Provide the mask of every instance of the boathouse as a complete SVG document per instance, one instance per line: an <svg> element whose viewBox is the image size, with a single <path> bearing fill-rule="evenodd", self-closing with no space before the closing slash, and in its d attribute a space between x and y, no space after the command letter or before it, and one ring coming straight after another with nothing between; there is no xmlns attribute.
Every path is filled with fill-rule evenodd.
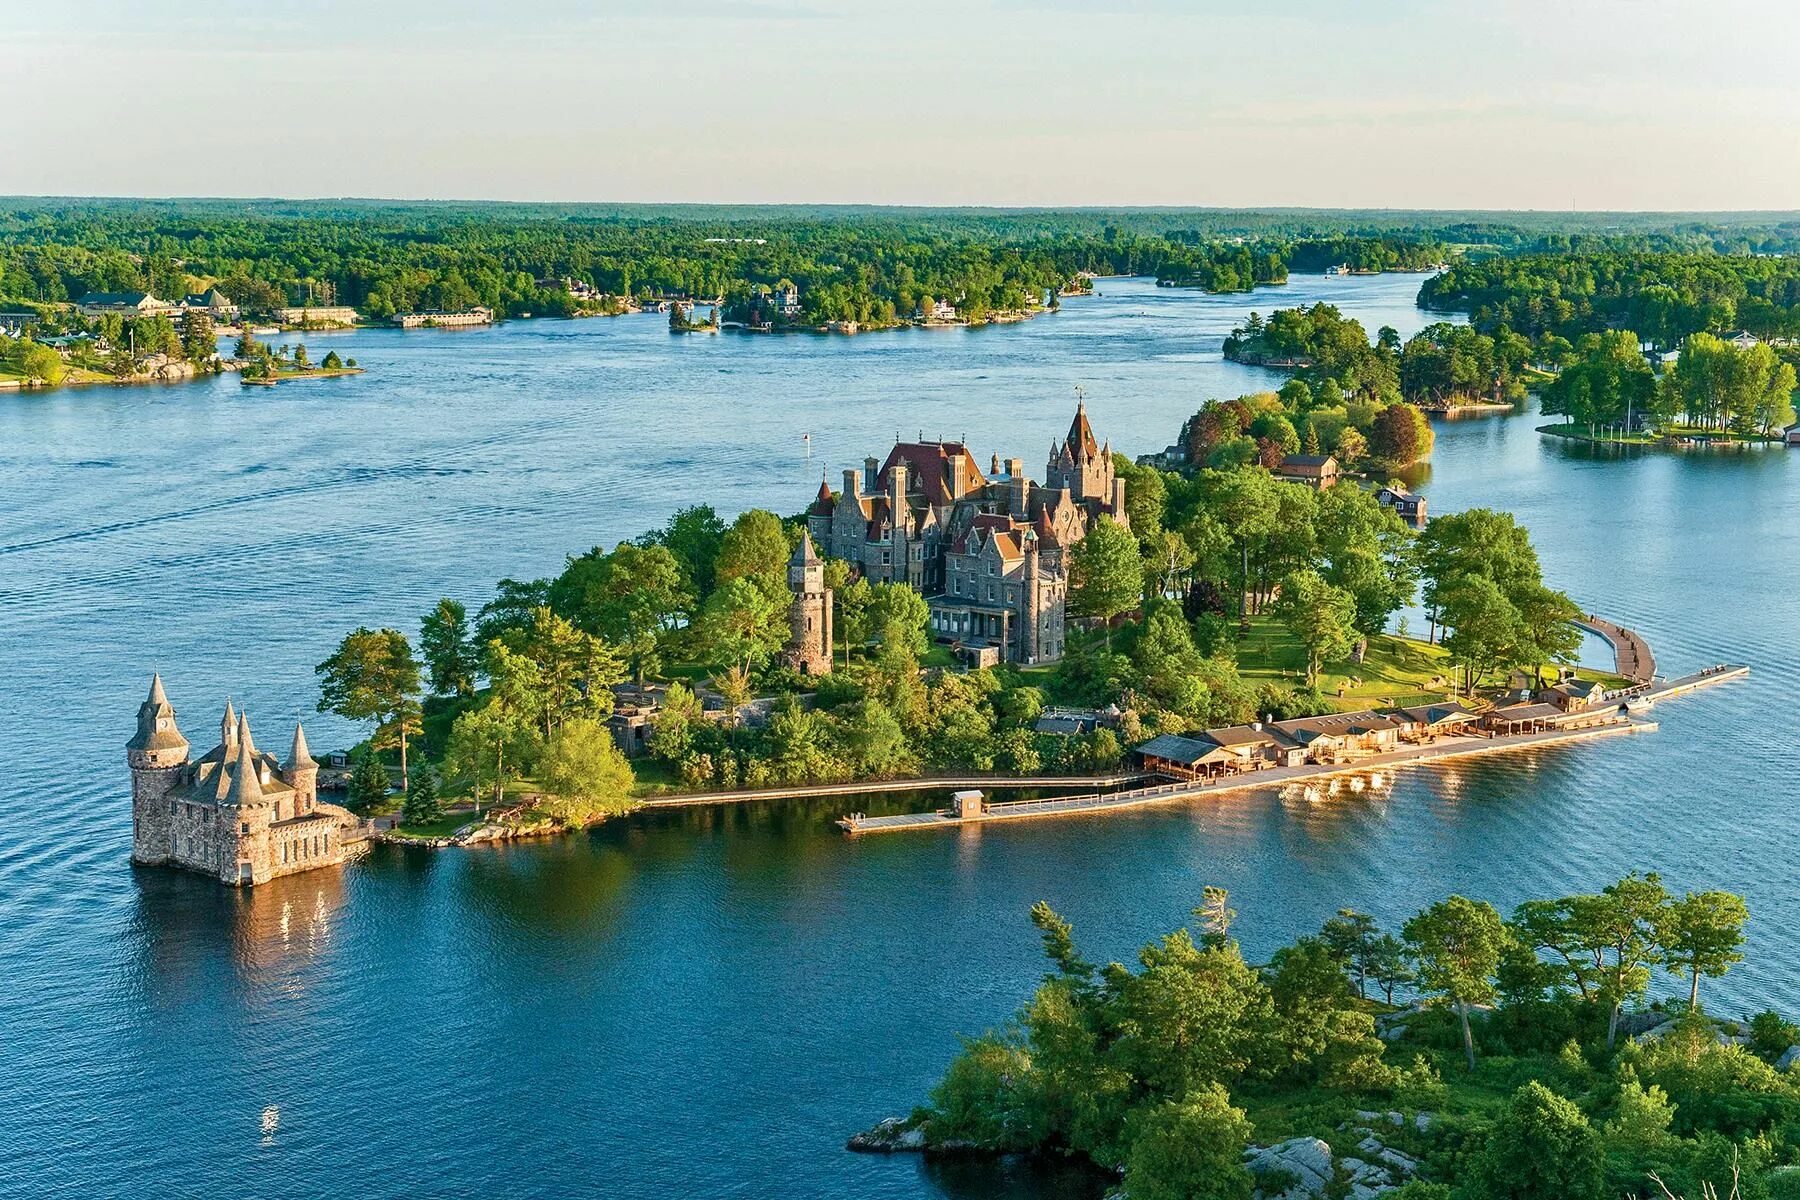
<svg viewBox="0 0 1800 1200"><path fill-rule="evenodd" d="M1426 523L1426 499L1397 483L1392 483L1377 489L1375 494L1379 503L1392 511L1415 528L1423 528Z"/></svg>
<svg viewBox="0 0 1800 1200"><path fill-rule="evenodd" d="M1417 740L1440 736L1453 736L1466 733L1479 715L1456 700L1441 703L1408 707L1397 710L1392 715L1403 723L1402 736Z"/></svg>
<svg viewBox="0 0 1800 1200"><path fill-rule="evenodd" d="M1564 714L1562 710L1551 704L1537 702L1511 705L1491 711L1482 719L1482 725L1493 734L1504 735L1539 732L1552 728Z"/></svg>
<svg viewBox="0 0 1800 1200"><path fill-rule="evenodd" d="M1136 749L1144 771L1179 779L1211 778L1233 771L1240 758L1235 752L1219 744L1206 735L1187 737L1175 735L1160 735Z"/></svg>
<svg viewBox="0 0 1800 1200"><path fill-rule="evenodd" d="M1301 483L1320 491L1328 489L1338 481L1340 473L1340 465L1333 455L1288 455L1273 472L1276 478L1284 481Z"/></svg>

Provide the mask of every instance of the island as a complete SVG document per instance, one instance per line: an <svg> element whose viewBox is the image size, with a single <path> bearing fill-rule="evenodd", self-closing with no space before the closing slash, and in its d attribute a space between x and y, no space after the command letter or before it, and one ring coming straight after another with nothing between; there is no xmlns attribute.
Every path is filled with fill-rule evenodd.
<svg viewBox="0 0 1800 1200"><path fill-rule="evenodd" d="M374 839L454 844L565 832L649 806L747 802L776 796L888 794L889 812L849 811L841 824L851 834L1121 809L1239 788L1290 785L1320 789L1452 755L1505 752L1656 728L1647 711L1665 699L1743 675L1729 663L1667 681L1640 635L1587 612L1545 582L1528 534L1509 515L1478 508L1425 520L1422 502L1400 487L1339 472L1331 456L1149 467L1112 452L1081 401L1036 478L1018 457L980 459L960 441L901 441L845 471L793 517L752 509L727 522L700 503L634 540L573 554L556 577L502 581L479 608L445 596L410 634L395 627L355 629L319 665L320 709L368 725L367 741L331 754L319 787L339 787ZM1612 670L1583 670L1575 662L1587 632L1614 644ZM1206 403L1189 425L1225 420L1245 401ZM929 796L971 790L947 810ZM1422 631L1405 613L1422 601ZM925 793L923 809L893 797Z"/></svg>
<svg viewBox="0 0 1800 1200"><path fill-rule="evenodd" d="M1702 987L1742 961L1747 908L1741 896L1719 890L1672 892L1655 873L1631 874L1594 893L1524 901L1507 917L1486 901L1452 894L1385 929L1374 915L1348 908L1259 961L1247 959L1240 935L1265 945L1264 914L1236 911L1225 889L1203 888L1189 924L1143 946L1131 964L1090 960L1070 923L1042 901L1029 912L1042 940L1047 972L1008 1024L970 1037L920 1106L848 1139L850 1151L951 1156L1029 1154L1087 1169L1115 1200L1373 1200L1604 1200L1613 1196L1790 1197L1799 1174L1800 1028L1773 1010L1721 1020L1701 1006ZM1664 979L1676 990L1651 999Z"/></svg>

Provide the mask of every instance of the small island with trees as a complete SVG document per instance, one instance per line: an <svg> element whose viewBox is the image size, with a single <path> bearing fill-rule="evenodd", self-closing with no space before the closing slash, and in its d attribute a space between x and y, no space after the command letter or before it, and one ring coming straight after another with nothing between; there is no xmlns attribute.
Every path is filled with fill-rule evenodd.
<svg viewBox="0 0 1800 1200"><path fill-rule="evenodd" d="M1702 986L1742 960L1745 901L1727 891L1670 892L1655 873L1629 875L1593 893L1521 902L1508 918L1485 901L1450 895L1385 931L1370 914L1346 909L1259 963L1248 962L1236 935L1242 924L1223 889L1206 888L1189 927L1144 946L1132 964L1090 962L1069 923L1042 901L1029 914L1043 941L1048 972L1009 1024L970 1038L917 1110L850 1138L851 1150L958 1155L1029 1154L1089 1168L1117 1200L1315 1200L1385 1196L1397 1200L1611 1200L1616 1197L1782 1200L1800 1195L1800 1028L1773 1011L1720 1020L1701 1006ZM1662 978L1678 990L1651 999Z"/></svg>

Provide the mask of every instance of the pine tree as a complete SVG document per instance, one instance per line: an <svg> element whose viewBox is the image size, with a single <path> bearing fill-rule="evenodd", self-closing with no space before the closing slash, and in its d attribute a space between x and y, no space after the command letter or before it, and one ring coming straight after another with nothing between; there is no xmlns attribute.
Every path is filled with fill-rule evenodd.
<svg viewBox="0 0 1800 1200"><path fill-rule="evenodd" d="M349 782L349 799L354 807L365 811L385 801L389 793L390 781L387 769L373 751L366 749L357 754Z"/></svg>
<svg viewBox="0 0 1800 1200"><path fill-rule="evenodd" d="M439 778L435 769L427 765L413 773L403 810L404 823L410 825L425 825L439 820L442 815Z"/></svg>

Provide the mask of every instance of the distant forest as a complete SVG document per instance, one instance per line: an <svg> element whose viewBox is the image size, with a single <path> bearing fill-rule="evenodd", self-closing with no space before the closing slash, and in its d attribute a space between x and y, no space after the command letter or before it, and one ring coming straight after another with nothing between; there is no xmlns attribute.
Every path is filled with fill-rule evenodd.
<svg viewBox="0 0 1800 1200"><path fill-rule="evenodd" d="M56 305L91 291L147 290L168 299L211 285L252 312L297 303L353 305L371 319L417 309L461 309L480 303L506 315L561 315L577 308L564 279L621 297L721 298L791 282L799 287L803 322L852 321L878 325L907 319L931 298L953 302L967 316L1015 308L1066 288L1084 273L1152 275L1172 284L1235 292L1337 264L1360 270L1419 269L1448 257L1595 254L1779 255L1800 248L1800 217L1793 214L1579 214L1301 210L1103 209L1050 210L935 209L835 206L568 205L340 200L144 200L0 198L0 307Z"/></svg>

